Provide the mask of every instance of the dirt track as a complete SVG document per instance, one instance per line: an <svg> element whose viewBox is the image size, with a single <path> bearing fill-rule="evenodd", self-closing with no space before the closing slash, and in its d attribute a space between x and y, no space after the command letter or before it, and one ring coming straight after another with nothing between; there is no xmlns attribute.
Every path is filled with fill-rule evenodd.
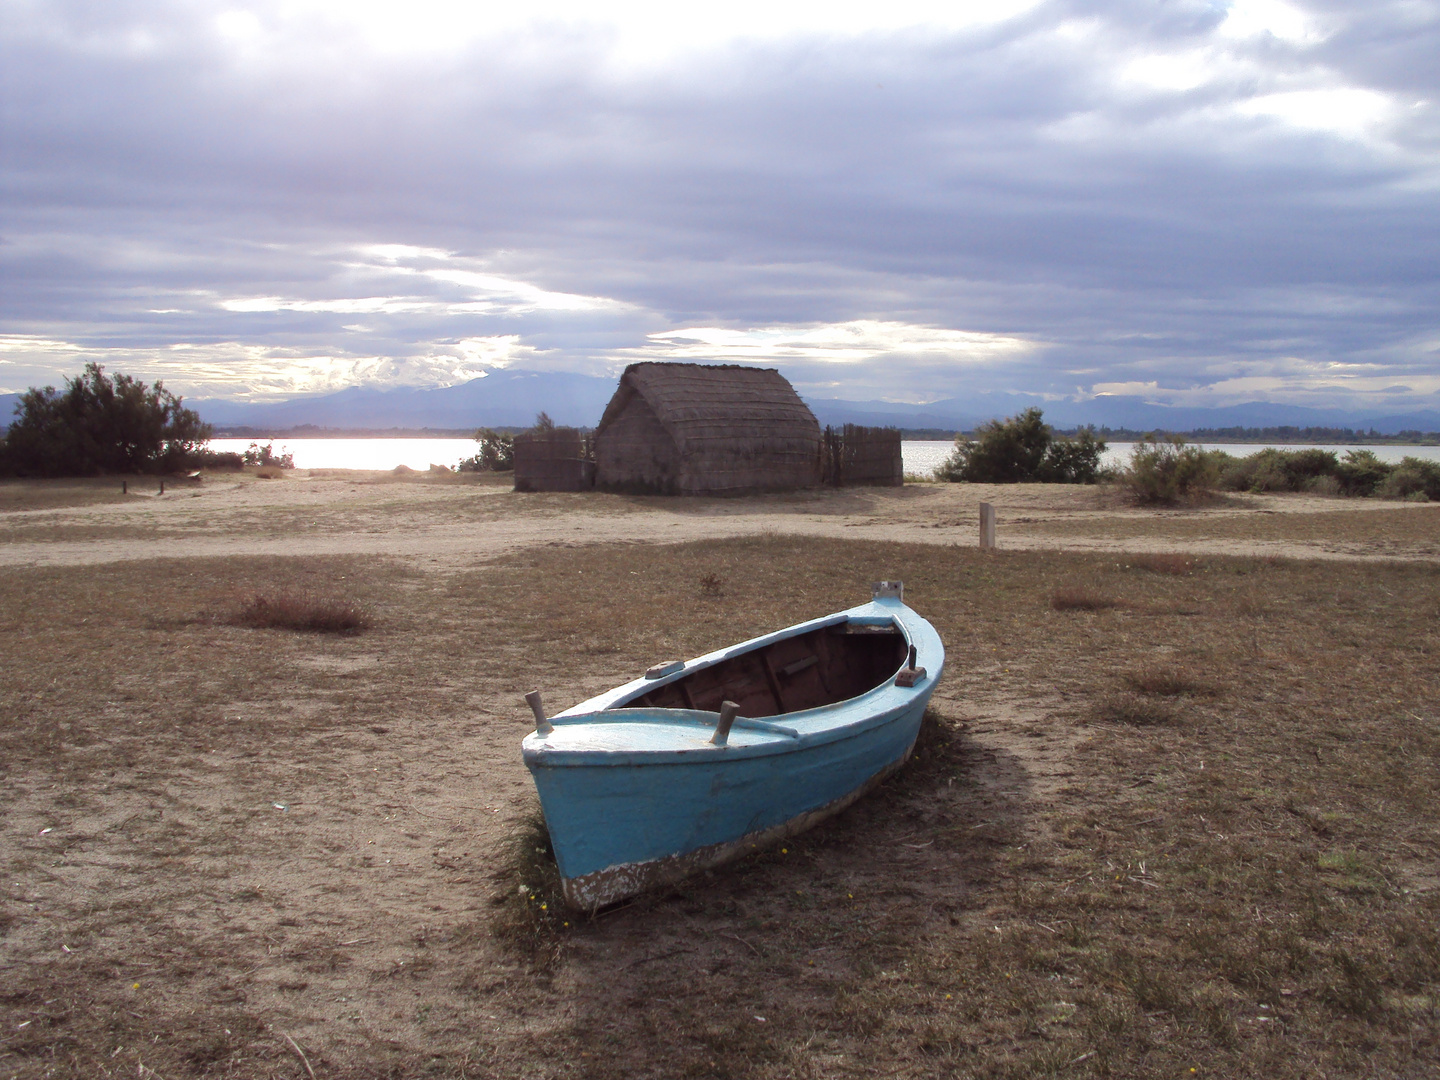
<svg viewBox="0 0 1440 1080"><path fill-rule="evenodd" d="M42 485L10 484L0 505L0 566L86 565L157 558L382 554L463 566L529 546L583 543L659 543L760 535L789 535L976 546L979 502L997 506L1000 547L1016 550L1120 551L1355 559L1440 558L1432 506L1297 496L1243 496L1200 511L1159 511L1130 508L1102 490L1052 485L912 485L904 488L825 491L726 500L634 498L597 494L515 494L498 478L404 476L331 470L294 473L276 481L220 475L155 496L153 480L133 484L146 492L121 498L110 481L73 486L75 505L33 505ZM1397 520L1400 528L1357 530L1353 527L1379 511Z"/></svg>

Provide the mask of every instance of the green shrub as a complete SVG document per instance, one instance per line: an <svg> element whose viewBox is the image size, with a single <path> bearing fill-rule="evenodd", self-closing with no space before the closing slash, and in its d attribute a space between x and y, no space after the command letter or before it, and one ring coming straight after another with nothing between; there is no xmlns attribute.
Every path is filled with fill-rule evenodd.
<svg viewBox="0 0 1440 1080"><path fill-rule="evenodd" d="M460 472L509 471L514 468L514 441L513 436L496 432L491 429L485 428L476 432L475 436L478 446L476 454L459 462L456 469Z"/></svg>
<svg viewBox="0 0 1440 1080"><path fill-rule="evenodd" d="M288 452L275 454L272 441L262 447L253 441L242 455L242 462L246 465L270 466L286 469L291 469L295 468L293 454Z"/></svg>
<svg viewBox="0 0 1440 1080"><path fill-rule="evenodd" d="M26 476L83 476L107 473L168 472L189 465L200 446L210 438L212 429L157 381L153 388L126 375L106 376L101 366L90 362L79 377L66 379L63 393L53 387L31 388L19 397L13 421L0 446L0 471Z"/></svg>
<svg viewBox="0 0 1440 1080"><path fill-rule="evenodd" d="M1338 461L1333 451L1316 448L1310 448L1301 450L1282 452L1282 468L1287 479L1292 486L1290 490L1303 490L1309 481L1328 476L1334 476L1338 469Z"/></svg>
<svg viewBox="0 0 1440 1080"><path fill-rule="evenodd" d="M1374 494L1376 490L1395 469L1393 465L1381 461L1373 451L1366 449L1356 449L1348 452L1337 467L1336 475L1345 494L1353 496L1368 496Z"/></svg>
<svg viewBox="0 0 1440 1080"><path fill-rule="evenodd" d="M1100 473L1100 461L1107 444L1097 437L1093 428L1080 428L1074 437L1058 436L1053 438L1042 461L1038 478L1041 482L1060 483L1095 483Z"/></svg>
<svg viewBox="0 0 1440 1080"><path fill-rule="evenodd" d="M1414 457L1405 457L1376 488L1376 494L1383 498L1440 501L1440 462L1426 460Z"/></svg>
<svg viewBox="0 0 1440 1080"><path fill-rule="evenodd" d="M1027 482L1074 483L1094 483L1099 475L1101 457L1107 445L1089 428L1082 428L1075 437L1057 436L1043 420L1043 410L1033 406L1013 418L988 421L976 430L976 438L957 437L952 455L935 471L938 479L955 482L1003 483Z"/></svg>
<svg viewBox="0 0 1440 1080"><path fill-rule="evenodd" d="M1305 481L1301 489L1307 493L1331 497L1345 494L1342 483L1335 475L1320 475Z"/></svg>
<svg viewBox="0 0 1440 1080"><path fill-rule="evenodd" d="M1267 448L1245 458L1237 459L1226 454L1221 462L1218 486L1226 490L1258 492L1314 490L1314 481L1324 477L1338 477L1340 466L1333 451L1315 448L1293 451Z"/></svg>
<svg viewBox="0 0 1440 1080"><path fill-rule="evenodd" d="M1217 451L1208 452L1197 446L1187 445L1178 437L1162 442L1152 436L1136 444L1132 452L1131 462L1121 479L1136 501L1143 504L1166 505L1201 502L1212 496L1219 479L1222 460L1230 456Z"/></svg>

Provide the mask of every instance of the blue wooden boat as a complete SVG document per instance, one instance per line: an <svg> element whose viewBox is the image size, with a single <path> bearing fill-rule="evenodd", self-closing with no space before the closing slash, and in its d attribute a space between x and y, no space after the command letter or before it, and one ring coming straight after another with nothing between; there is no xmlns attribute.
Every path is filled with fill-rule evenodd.
<svg viewBox="0 0 1440 1080"><path fill-rule="evenodd" d="M537 730L523 740L523 756L537 786L568 904L588 911L662 885L803 830L840 811L903 765L913 748L924 710L943 670L945 648L931 624L905 605L900 582L876 584L872 602L698 657L656 666L642 677L547 719L536 692L527 696L537 717Z"/></svg>

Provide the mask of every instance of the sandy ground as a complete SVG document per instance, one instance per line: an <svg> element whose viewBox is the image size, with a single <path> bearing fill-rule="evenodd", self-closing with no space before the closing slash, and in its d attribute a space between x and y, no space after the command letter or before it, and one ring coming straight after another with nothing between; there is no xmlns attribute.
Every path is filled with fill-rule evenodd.
<svg viewBox="0 0 1440 1080"><path fill-rule="evenodd" d="M1130 507L1104 490L1060 485L911 485L898 489L853 489L722 500L635 498L589 493L516 494L496 479L316 470L269 480L222 474L156 496L154 481L134 481L135 492L122 499L107 480L102 502L29 508L25 484L10 483L0 510L0 566L89 565L132 560L281 555L390 555L464 566L527 546L586 543L661 543L757 535L817 536L969 546L978 544L978 504L996 505L998 545L1006 549L1138 552L1175 551L1197 554L1353 559L1440 559L1433 506L1291 495L1245 495L1202 510L1160 511ZM1354 515L1399 514L1403 528L1356 536ZM100 482L74 489L94 500Z"/></svg>
<svg viewBox="0 0 1440 1080"><path fill-rule="evenodd" d="M324 471L271 479L222 474L156 496L152 481L63 485L0 484L0 560L14 597L0 626L14 667L6 697L17 730L34 721L34 764L14 758L4 770L6 970L15 1032L1 1044L6 1075L103 1075L91 1061L135 1075L303 1076L292 1036L324 1076L424 1076L428 1054L439 1076L586 1075L577 1046L606 1046L607 1075L711 1075L700 1049L647 1057L667 1000L719 1027L718 1045L806 1032L822 1002L843 998L890 945L1006 922L989 885L1006 831L1066 810L1087 730L1053 721L1084 688L966 605L963 575L938 552L930 575L955 593L927 610L956 656L934 706L961 733L943 761L864 801L832 828L718 892L722 900L607 916L568 943L565 963L539 981L487 929L502 894L493 869L532 801L517 742L531 724L519 695L538 684L561 709L662 658L692 655L786 621L776 609L820 602L777 567L768 583L729 577L724 611L764 611L757 625L713 625L693 592L709 557L655 544L762 535L976 546L979 502L996 505L1001 548L1440 562L1440 507L1294 496L1241 498L1198 512L1139 511L1096 489L1054 486L919 485L721 500L512 493L501 479ZM355 640L268 634L200 620L221 591L345 582L349 567L309 556L355 556L353 585L378 614L379 628ZM689 618L653 631L629 627L612 588L511 599L498 556L561 547L550 569L629 582L652 609L682 604ZM837 1012L832 1033L796 1038L772 1075L868 1075ZM849 915L836 916L834 939L790 937L773 896L848 913L852 896L865 896L866 945L845 945ZM1136 610L1135 641L1126 625L1086 646L1107 662L1195 613ZM90 1014L110 1027L85 1038L107 1054L52 1073L58 1040ZM889 571L884 550L864 545L846 581ZM1056 867L1057 889L1084 871ZM166 579L163 597L143 587L152 575Z"/></svg>

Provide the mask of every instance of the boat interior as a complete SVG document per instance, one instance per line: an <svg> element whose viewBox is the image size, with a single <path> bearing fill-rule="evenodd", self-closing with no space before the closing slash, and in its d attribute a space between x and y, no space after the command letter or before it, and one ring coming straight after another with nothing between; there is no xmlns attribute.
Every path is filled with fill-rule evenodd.
<svg viewBox="0 0 1440 1080"><path fill-rule="evenodd" d="M741 654L659 686L626 702L621 708L650 707L718 711L723 700L737 703L740 717L761 718L816 708L855 697L894 678L908 656L906 640L894 624L876 626L845 622L787 638Z"/></svg>

